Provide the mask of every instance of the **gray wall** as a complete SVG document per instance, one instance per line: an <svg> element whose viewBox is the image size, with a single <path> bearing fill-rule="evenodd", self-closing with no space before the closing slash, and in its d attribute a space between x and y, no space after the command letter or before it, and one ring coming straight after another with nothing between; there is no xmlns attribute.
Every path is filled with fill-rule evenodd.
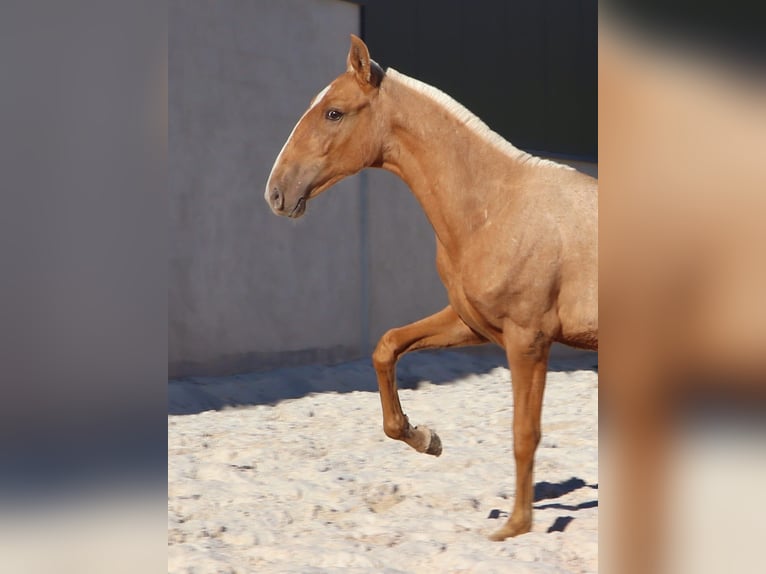
<svg viewBox="0 0 766 574"><path fill-rule="evenodd" d="M385 330L420 318L446 305L446 294L434 267L434 236L417 202L398 177L371 169L340 183L310 204L306 216L296 222L272 215L263 199L263 189L275 157L312 97L344 69L350 32L359 33L359 8L353 3L334 0L171 0L169 7L169 252L169 376L222 375L301 363L346 360L366 354Z"/></svg>
<svg viewBox="0 0 766 574"><path fill-rule="evenodd" d="M410 321L439 308L447 300L433 265L433 236L416 202L398 179L383 172L364 174L342 182L310 204L307 216L296 222L272 215L262 197L268 173L285 139L313 96L344 69L350 34L359 32L359 9L355 4L333 0L223 0L172 0L169 5L169 201L170 243L169 278L169 376L241 373L285 364L352 359L370 351L370 344L388 327Z"/></svg>
<svg viewBox="0 0 766 574"><path fill-rule="evenodd" d="M343 69L349 33L358 31L358 8L353 4L330 0L223 0L172 0L169 5L169 209L170 233L169 290L169 369L171 377L195 374L230 374L295 361L339 359L358 355L360 338L359 181L343 182L323 200L312 204L307 218L295 223L272 215L263 199L264 184L281 146L312 97Z"/></svg>

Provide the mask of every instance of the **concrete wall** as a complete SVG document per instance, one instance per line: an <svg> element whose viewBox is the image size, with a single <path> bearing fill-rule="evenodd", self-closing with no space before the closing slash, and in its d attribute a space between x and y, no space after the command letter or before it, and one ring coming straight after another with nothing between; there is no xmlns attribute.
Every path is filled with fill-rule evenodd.
<svg viewBox="0 0 766 574"><path fill-rule="evenodd" d="M334 0L222 0L172 0L169 5L169 211L170 233L169 287L169 375L173 377L195 374L229 374L293 362L343 359L360 354L361 279L360 274L359 180L346 181L310 207L307 217L295 223L272 215L262 197L265 183L277 153L312 97L344 69L350 32L359 32L358 6Z"/></svg>
<svg viewBox="0 0 766 574"><path fill-rule="evenodd" d="M334 0L171 0L169 7L169 254L169 376L222 375L301 363L346 360L368 353L379 336L389 328L416 320L445 306L447 298L434 266L434 235L417 202L400 179L386 172L370 169L341 183L310 204L306 216L296 222L272 215L263 199L263 189L275 157L312 97L344 69L350 33L359 30L359 8L353 3Z"/></svg>

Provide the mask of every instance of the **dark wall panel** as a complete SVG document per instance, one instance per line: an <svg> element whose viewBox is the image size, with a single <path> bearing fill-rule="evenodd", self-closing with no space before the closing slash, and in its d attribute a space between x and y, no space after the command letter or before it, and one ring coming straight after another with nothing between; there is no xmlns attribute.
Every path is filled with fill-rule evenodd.
<svg viewBox="0 0 766 574"><path fill-rule="evenodd" d="M364 3L362 29L373 56L384 67L390 66L440 88L471 109L495 130L522 149L594 160L597 154L597 0L398 0L369 0Z"/></svg>

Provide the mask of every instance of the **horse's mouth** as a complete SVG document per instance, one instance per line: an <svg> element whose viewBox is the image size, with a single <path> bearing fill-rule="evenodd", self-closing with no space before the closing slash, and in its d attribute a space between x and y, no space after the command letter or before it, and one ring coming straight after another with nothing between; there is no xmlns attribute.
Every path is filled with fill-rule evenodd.
<svg viewBox="0 0 766 574"><path fill-rule="evenodd" d="M288 217L293 218L299 218L305 213L306 209L306 198L301 196L298 200L295 206L292 210L288 215Z"/></svg>

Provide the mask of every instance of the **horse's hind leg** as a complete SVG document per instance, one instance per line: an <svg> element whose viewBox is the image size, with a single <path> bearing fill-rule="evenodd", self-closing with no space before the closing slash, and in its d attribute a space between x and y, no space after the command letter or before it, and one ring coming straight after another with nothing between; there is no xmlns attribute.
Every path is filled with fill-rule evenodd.
<svg viewBox="0 0 766 574"><path fill-rule="evenodd" d="M427 427L414 427L410 425L407 416L403 413L398 395L395 376L395 365L400 356L410 351L472 345L485 343L486 339L471 330L459 317L449 305L435 314L406 326L389 330L380 339L373 354L373 364L376 371L383 414L384 433L391 438L404 441L416 450L437 456L441 454L441 443L439 437Z"/></svg>
<svg viewBox="0 0 766 574"><path fill-rule="evenodd" d="M541 436L541 414L547 367L547 362L551 343L541 331L527 330L506 333L506 349L511 374L513 398L513 430L514 452L516 467L516 490L513 510L506 524L489 537L498 541L528 532L532 526L533 483L533 469L534 455Z"/></svg>

